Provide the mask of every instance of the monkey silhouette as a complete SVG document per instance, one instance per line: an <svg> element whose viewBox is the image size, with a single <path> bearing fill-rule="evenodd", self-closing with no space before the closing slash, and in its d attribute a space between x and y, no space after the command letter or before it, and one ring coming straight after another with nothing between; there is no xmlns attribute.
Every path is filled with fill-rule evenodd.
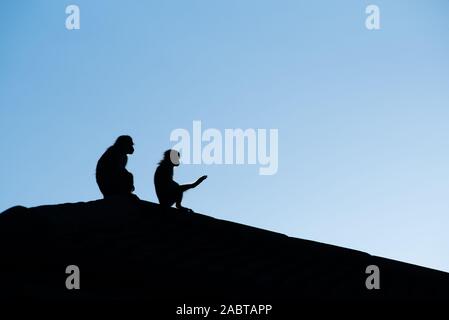
<svg viewBox="0 0 449 320"><path fill-rule="evenodd" d="M101 192L105 198L110 196L119 195L131 195L134 190L134 185L133 176L126 168L128 158L127 154L133 154L134 150L134 144L132 138L127 135L122 135L117 138L114 144L105 151L98 161L96 168L96 180Z"/></svg>
<svg viewBox="0 0 449 320"><path fill-rule="evenodd" d="M180 165L180 153L175 150L168 150L163 153L163 158L159 163L154 175L154 183L157 196L160 204L167 207L171 207L175 203L176 208L190 212L192 212L191 209L183 207L181 203L183 198L183 193L188 190L196 187L208 177L205 175L199 178L195 183L180 185L173 180L174 168Z"/></svg>

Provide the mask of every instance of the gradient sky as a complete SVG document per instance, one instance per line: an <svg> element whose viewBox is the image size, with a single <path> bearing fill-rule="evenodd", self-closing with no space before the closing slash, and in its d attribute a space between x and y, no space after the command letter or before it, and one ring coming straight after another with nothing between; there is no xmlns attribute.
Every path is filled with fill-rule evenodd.
<svg viewBox="0 0 449 320"><path fill-rule="evenodd" d="M348 247L403 261L449 271L449 21L449 2L445 0L422 1L321 1L239 1L235 0L129 1L25 1L2 2L0 19L0 212L14 205L32 206L93 200L101 197L94 178L95 165L102 152L121 134L131 134L135 141L136 152L129 160L128 168L135 176L136 194L144 200L156 201L153 185L153 173L163 151L173 145L169 140L170 132L178 127L192 130L192 120L201 120L204 128L273 128L279 130L279 171L273 176L258 176L258 165L186 165L176 169L175 178L180 182L189 182L203 174L210 176L199 188L186 194L184 205L211 216L272 230L292 236ZM381 13L381 30L371 32L365 28L365 7L369 4L379 5ZM65 6L78 4L81 11L81 30L68 31L65 27Z"/></svg>

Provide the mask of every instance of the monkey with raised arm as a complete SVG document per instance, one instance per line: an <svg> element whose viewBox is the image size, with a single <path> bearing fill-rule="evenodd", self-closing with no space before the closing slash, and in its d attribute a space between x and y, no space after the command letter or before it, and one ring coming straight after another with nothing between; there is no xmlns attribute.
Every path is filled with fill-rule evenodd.
<svg viewBox="0 0 449 320"><path fill-rule="evenodd" d="M163 158L159 163L154 175L154 183L159 203L164 206L171 207L174 203L177 208L189 211L191 210L182 206L183 193L188 190L196 187L208 177L205 175L199 178L195 183L180 185L173 180L174 167L180 166L180 155L178 151L174 150L168 150L164 152Z"/></svg>

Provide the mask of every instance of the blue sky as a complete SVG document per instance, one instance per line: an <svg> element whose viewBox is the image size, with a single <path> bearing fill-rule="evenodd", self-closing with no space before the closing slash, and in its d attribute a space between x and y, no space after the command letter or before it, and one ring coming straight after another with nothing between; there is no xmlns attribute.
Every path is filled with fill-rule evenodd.
<svg viewBox="0 0 449 320"><path fill-rule="evenodd" d="M12 1L3 4L0 13L0 187L0 212L14 205L35 206L45 204L94 200L101 197L94 180L95 161L119 134L131 134L137 149L127 165L135 177L136 194L144 200L156 201L152 180L154 171L162 152L174 144L169 141L171 131L178 128L192 129L192 121L201 120L203 128L273 128L279 130L279 170L275 176L259 176L258 165L186 165L176 169L175 178L180 182L189 182L206 173L210 177L199 188L186 194L184 204L202 213L299 237L362 250L373 254L449 271L449 126L449 3L443 0L423 1L205 1ZM68 31L65 27L65 6L76 3L81 11L81 30ZM370 31L365 28L365 7L370 4L379 5L382 30Z"/></svg>

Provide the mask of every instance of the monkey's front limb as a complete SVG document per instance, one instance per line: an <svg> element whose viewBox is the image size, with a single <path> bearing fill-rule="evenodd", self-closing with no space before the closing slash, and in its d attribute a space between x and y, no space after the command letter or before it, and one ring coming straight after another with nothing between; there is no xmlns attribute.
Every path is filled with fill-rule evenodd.
<svg viewBox="0 0 449 320"><path fill-rule="evenodd" d="M197 181L191 184L187 184L181 185L180 186L181 191L183 192L196 187L203 181L208 177L205 175L201 177L200 177Z"/></svg>

